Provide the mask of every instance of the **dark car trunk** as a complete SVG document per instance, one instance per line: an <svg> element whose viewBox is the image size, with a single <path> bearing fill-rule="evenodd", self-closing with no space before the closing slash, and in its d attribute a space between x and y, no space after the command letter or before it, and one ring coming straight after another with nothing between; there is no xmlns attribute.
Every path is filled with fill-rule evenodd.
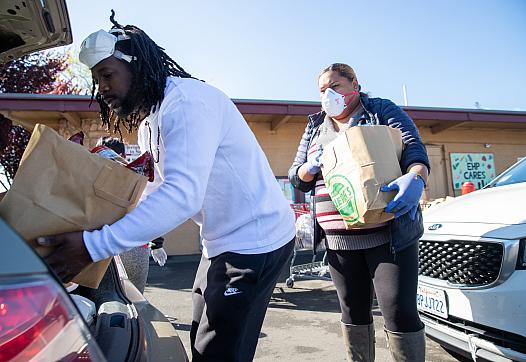
<svg viewBox="0 0 526 362"><path fill-rule="evenodd" d="M146 361L144 332L142 319L138 314L134 305L127 299L120 283L116 265L114 260L112 260L97 290L80 286L71 293L77 294L87 298L95 303L97 312L95 320L89 327L98 344L108 361L114 362L127 361Z"/></svg>

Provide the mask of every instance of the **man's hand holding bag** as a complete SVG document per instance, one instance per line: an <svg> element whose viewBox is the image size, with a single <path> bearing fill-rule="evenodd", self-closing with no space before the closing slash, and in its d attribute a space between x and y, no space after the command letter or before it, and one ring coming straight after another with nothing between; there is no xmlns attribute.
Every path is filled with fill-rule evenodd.
<svg viewBox="0 0 526 362"><path fill-rule="evenodd" d="M0 204L0 216L9 224L43 256L50 255L52 248L37 244L35 238L52 235L98 229L104 225L113 223L121 218L136 205L147 182L147 178L134 172L119 164L91 153L81 145L66 140L49 127L37 124L24 154L12 186ZM97 288L111 259L106 259L86 266L73 280L78 284L93 288Z"/></svg>

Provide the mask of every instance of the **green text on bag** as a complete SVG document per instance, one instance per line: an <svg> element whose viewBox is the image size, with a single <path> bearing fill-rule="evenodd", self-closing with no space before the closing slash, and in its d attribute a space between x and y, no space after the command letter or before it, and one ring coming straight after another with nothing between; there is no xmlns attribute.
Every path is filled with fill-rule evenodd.
<svg viewBox="0 0 526 362"><path fill-rule="evenodd" d="M327 188L329 191L330 196L336 208L342 216L345 222L354 222L359 219L360 216L357 208L356 197L354 190L350 181L344 176L336 174L330 177L327 181Z"/></svg>

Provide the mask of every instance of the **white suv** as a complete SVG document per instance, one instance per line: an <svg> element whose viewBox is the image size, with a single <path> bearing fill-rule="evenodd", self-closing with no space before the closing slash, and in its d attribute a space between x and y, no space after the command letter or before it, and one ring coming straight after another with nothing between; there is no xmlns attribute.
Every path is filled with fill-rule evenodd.
<svg viewBox="0 0 526 362"><path fill-rule="evenodd" d="M452 201L432 208L424 214L425 233L420 241L419 262L419 281L417 299L418 307L428 335L453 354L471 358L475 361L485 360L494 361L526 361L526 159L522 159L495 179L484 189L456 198Z"/></svg>

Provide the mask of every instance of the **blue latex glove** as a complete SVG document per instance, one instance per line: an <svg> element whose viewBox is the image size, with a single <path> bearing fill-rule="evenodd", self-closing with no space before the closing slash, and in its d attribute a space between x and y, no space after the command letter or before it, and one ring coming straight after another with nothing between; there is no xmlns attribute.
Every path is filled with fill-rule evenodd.
<svg viewBox="0 0 526 362"><path fill-rule="evenodd" d="M312 175L315 175L321 171L321 167L320 169L321 164L320 159L323 153L323 148L320 146L317 151L308 156L306 164L307 164L307 172Z"/></svg>
<svg viewBox="0 0 526 362"><path fill-rule="evenodd" d="M409 212L411 220L415 219L416 214L421 196L425 186L423 180L419 177L417 177L415 172L410 172L401 176L393 181L389 184L382 187L381 190L385 192L394 190L398 190L398 192L392 201L389 202L385 209L386 212L395 214L395 219Z"/></svg>

